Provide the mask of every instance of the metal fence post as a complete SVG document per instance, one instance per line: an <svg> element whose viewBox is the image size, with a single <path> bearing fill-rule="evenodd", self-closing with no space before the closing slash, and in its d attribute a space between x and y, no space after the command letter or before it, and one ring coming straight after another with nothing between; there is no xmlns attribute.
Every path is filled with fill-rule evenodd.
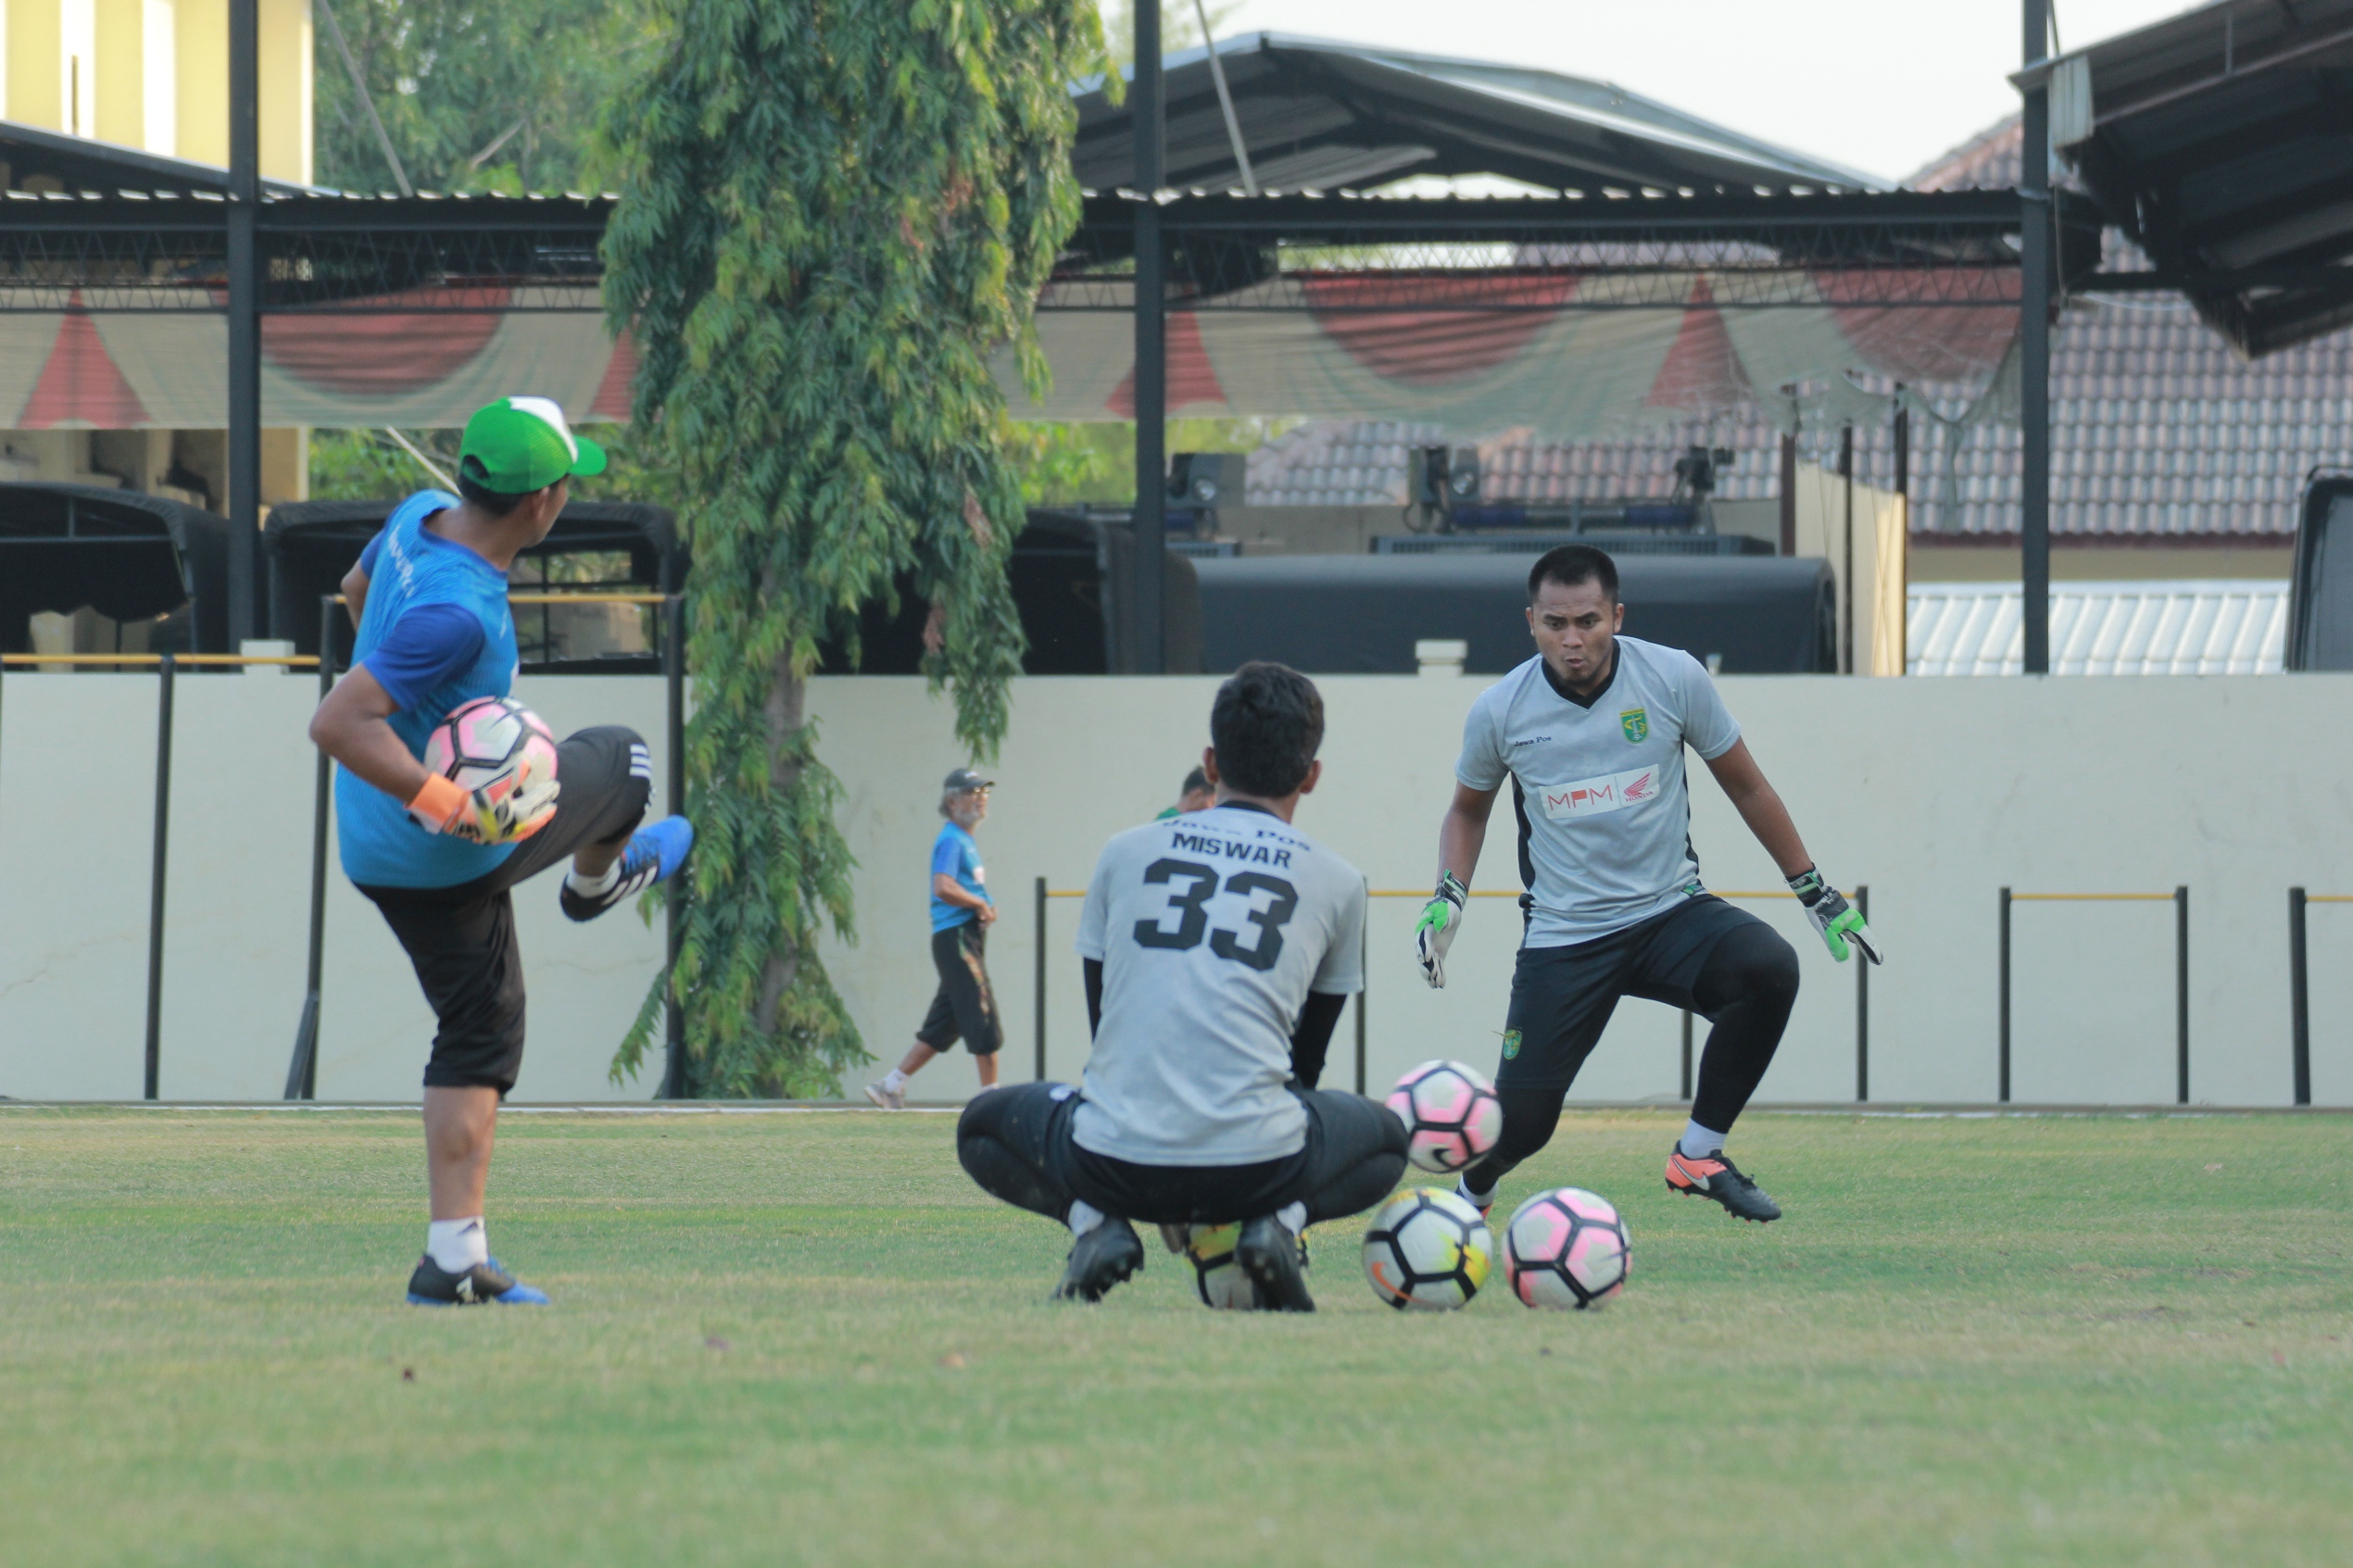
<svg viewBox="0 0 2353 1568"><path fill-rule="evenodd" d="M2288 890L2291 1025L2293 1102L2299 1107L2311 1104L2309 1037L2309 1006L2307 936L2307 889L2298 885Z"/></svg>
<svg viewBox="0 0 2353 1568"><path fill-rule="evenodd" d="M1856 1098L1858 1103L1868 1102L1869 1096L1869 981L1870 963L1858 953L1855 956L1856 971ZM1856 909L1867 924L1869 912L1868 885L1858 884L1856 890Z"/></svg>
<svg viewBox="0 0 2353 1568"><path fill-rule="evenodd" d="M1680 1098L1687 1103L1693 1099L1693 1012L1689 1009L1683 1009L1680 1015Z"/></svg>
<svg viewBox="0 0 2353 1568"><path fill-rule="evenodd" d="M1034 981L1035 1081L1044 1082L1047 1074L1048 889L1047 878L1041 875L1035 880L1034 964Z"/></svg>
<svg viewBox="0 0 2353 1568"><path fill-rule="evenodd" d="M158 660L158 706L145 1047L144 1098L152 1101L159 1098L159 1060L162 980L175 674L175 659L167 653Z"/></svg>
<svg viewBox="0 0 2353 1568"><path fill-rule="evenodd" d="M1367 881L1363 917L1360 921L1360 988L1355 1000L1354 1090L1360 1097L1366 1093L1367 1060L1367 1006L1369 987L1369 886Z"/></svg>
<svg viewBox="0 0 2353 1568"><path fill-rule="evenodd" d="M673 593L664 603L663 646L670 809L679 814L686 811L686 771L685 751L684 681L685 668L683 595ZM678 956L683 940L686 906L682 878L666 890L665 1067L660 1098L673 1100L686 1098L687 1085L685 1011L677 980Z"/></svg>
<svg viewBox="0 0 2353 1568"><path fill-rule="evenodd" d="M2011 1097L2011 920L2012 888L2004 885L1999 891L1999 1032L1997 1085L1997 1101L2007 1104Z"/></svg>
<svg viewBox="0 0 2353 1568"><path fill-rule="evenodd" d="M2189 945L2190 937L2189 886L2178 884L2173 893L2176 919L2177 1104L2187 1105L2190 1099L2190 1025Z"/></svg>
<svg viewBox="0 0 2353 1568"><path fill-rule="evenodd" d="M315 1098L316 1060L322 987L327 840L333 761L320 748L315 764L309 920L308 940L306 994L283 1097L286 1100ZM333 686L333 619L336 608L334 596L321 596L319 664L319 696L322 703Z"/></svg>

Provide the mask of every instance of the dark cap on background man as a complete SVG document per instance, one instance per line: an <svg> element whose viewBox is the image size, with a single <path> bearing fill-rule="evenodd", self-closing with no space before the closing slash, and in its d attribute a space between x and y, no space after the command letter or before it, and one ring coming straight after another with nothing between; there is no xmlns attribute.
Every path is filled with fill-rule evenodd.
<svg viewBox="0 0 2353 1568"><path fill-rule="evenodd" d="M983 777L978 771L969 768L960 768L951 771L945 777L942 787L944 793L961 793L994 787L994 781Z"/></svg>

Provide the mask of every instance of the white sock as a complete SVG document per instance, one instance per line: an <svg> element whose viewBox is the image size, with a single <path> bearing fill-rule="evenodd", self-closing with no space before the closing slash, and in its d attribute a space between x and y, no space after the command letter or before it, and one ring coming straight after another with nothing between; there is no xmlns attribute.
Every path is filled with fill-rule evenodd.
<svg viewBox="0 0 2353 1568"><path fill-rule="evenodd" d="M1728 1135L1703 1126L1694 1120L1688 1123L1678 1147L1685 1156L1694 1158L1711 1157L1720 1153L1726 1144Z"/></svg>
<svg viewBox="0 0 2353 1568"><path fill-rule="evenodd" d="M1466 1175L1460 1175L1458 1179L1458 1194L1476 1207L1484 1208L1492 1204L1495 1189L1491 1187L1483 1193L1478 1191L1471 1185Z"/></svg>
<svg viewBox="0 0 2353 1568"><path fill-rule="evenodd" d="M484 1218L475 1218L429 1222L426 1251L442 1270L455 1273L487 1261L486 1230Z"/></svg>
<svg viewBox="0 0 2353 1568"><path fill-rule="evenodd" d="M886 1093L900 1093L903 1090L908 1081L908 1076L901 1069L894 1068L887 1074L882 1082L882 1087Z"/></svg>
<svg viewBox="0 0 2353 1568"><path fill-rule="evenodd" d="M1302 1233L1307 1223L1307 1209L1302 1201L1295 1201L1276 1211L1275 1216L1280 1223L1295 1236Z"/></svg>
<svg viewBox="0 0 2353 1568"><path fill-rule="evenodd" d="M584 877L576 869L567 872L564 884L576 894L585 897L595 897L609 892L618 882L620 872L620 861L618 858L598 877Z"/></svg>
<svg viewBox="0 0 2353 1568"><path fill-rule="evenodd" d="M1067 1215L1067 1223L1074 1238L1081 1237L1104 1222L1106 1215L1083 1200L1075 1200Z"/></svg>

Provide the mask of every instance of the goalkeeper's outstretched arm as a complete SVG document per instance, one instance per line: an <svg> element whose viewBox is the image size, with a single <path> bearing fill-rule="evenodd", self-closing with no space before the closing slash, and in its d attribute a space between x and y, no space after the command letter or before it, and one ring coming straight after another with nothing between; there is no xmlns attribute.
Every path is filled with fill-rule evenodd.
<svg viewBox="0 0 2353 1568"><path fill-rule="evenodd" d="M1458 782L1454 797L1441 823L1439 884L1414 928L1416 960L1430 987L1443 987L1445 956L1465 912L1469 882L1478 863L1497 789L1478 790Z"/></svg>
<svg viewBox="0 0 2353 1568"><path fill-rule="evenodd" d="M1872 965L1883 962L1883 948L1858 911L1848 905L1834 884L1825 882L1806 848L1782 800L1766 779L1743 740L1706 764L1747 825L1781 871L1833 958L1843 962L1858 951Z"/></svg>
<svg viewBox="0 0 2353 1568"><path fill-rule="evenodd" d="M1784 803L1762 772L1743 739L1725 752L1707 762L1707 766L1748 827L1786 877L1794 877L1814 866Z"/></svg>

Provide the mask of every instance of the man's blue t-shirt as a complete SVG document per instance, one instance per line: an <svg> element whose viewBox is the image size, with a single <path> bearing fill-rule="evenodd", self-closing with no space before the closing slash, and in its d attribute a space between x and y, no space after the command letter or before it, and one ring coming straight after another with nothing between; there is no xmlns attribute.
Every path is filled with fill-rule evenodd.
<svg viewBox="0 0 2353 1568"><path fill-rule="evenodd" d="M479 696L509 695L519 658L505 573L471 549L428 532L422 524L433 514L459 506L457 496L431 489L412 495L396 509L360 558L370 583L356 641L355 665L364 665L397 706L387 722L420 759L427 739L451 709ZM484 847L420 827L396 800L346 770L336 770L335 799L342 862L348 879L361 885L427 888L458 885L487 873L513 851L514 846Z"/></svg>
<svg viewBox="0 0 2353 1568"><path fill-rule="evenodd" d="M985 872L977 844L967 831L951 821L944 824L934 845L931 861L932 874L949 874L968 893L988 900L993 906L985 885ZM937 933L977 919L977 911L968 907L953 904L940 897L934 884L930 904L932 930Z"/></svg>

